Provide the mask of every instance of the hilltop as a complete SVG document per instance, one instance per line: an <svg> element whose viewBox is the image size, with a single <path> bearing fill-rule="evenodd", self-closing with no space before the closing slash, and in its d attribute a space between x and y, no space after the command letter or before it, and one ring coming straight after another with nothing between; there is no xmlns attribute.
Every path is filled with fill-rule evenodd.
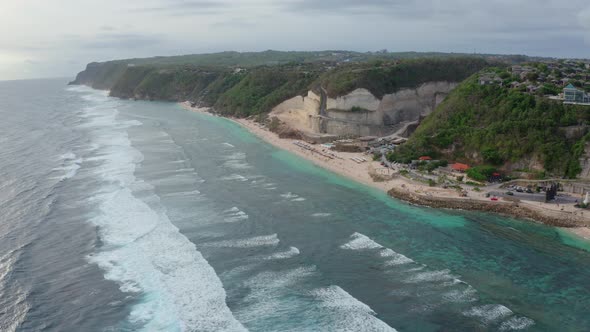
<svg viewBox="0 0 590 332"><path fill-rule="evenodd" d="M406 88L414 88L428 81L446 81L459 82L492 61L502 60L511 63L521 61L521 56L471 56L441 53L389 53L385 52L363 53L345 51L293 52L266 51L257 53L222 52L223 53L108 61L100 63L90 63L84 71L80 72L71 84L83 84L99 89L108 89L113 97L152 100L183 101L187 100L202 106L214 107L217 112L228 115L245 116L267 113L284 100L313 91L319 93L321 87L325 87L331 97L342 95L363 87L378 97Z"/></svg>
<svg viewBox="0 0 590 332"><path fill-rule="evenodd" d="M472 165L487 166L487 170L498 169L506 173L533 178L543 178L549 176L575 178L583 171L580 161L586 154L586 144L590 138L588 131L590 123L590 106L565 104L558 96L568 79L560 78L565 76L558 67L549 71L546 64L534 63L523 67L504 68L488 68L472 76L459 85L433 113L426 117L405 145L389 156L389 160L406 162L424 155L466 163ZM576 85L584 85L583 81L576 81Z"/></svg>

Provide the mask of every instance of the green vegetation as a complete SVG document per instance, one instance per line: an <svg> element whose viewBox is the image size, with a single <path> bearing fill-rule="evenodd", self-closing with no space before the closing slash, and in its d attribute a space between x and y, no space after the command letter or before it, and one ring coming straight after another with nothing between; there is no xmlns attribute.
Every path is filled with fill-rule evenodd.
<svg viewBox="0 0 590 332"><path fill-rule="evenodd" d="M563 127L578 125L587 125L590 120L590 109L582 106L567 105L541 97L535 96L497 85L480 85L475 74L456 88L440 106L422 122L407 144L389 156L389 160L404 161L423 155L429 155L433 157L443 157L472 164L489 164L499 166L509 162L515 162L536 157L542 162L546 171L558 176L575 177L581 170L578 159L582 155L585 143L590 137L568 138ZM484 180L489 175L481 172L485 169L472 168L470 177L477 180Z"/></svg>
<svg viewBox="0 0 590 332"><path fill-rule="evenodd" d="M491 177L493 173L497 171L495 167L490 166L482 165L480 166L473 167L467 170L466 173L468 177L477 181L481 181L481 182L485 181L490 177ZM467 184L471 183L468 180Z"/></svg>
<svg viewBox="0 0 590 332"><path fill-rule="evenodd" d="M311 52L287 52L268 51L257 53L246 53L228 52L186 56L120 60L89 64L86 70L79 74L73 84L86 84L98 88L110 89L112 97L174 101L191 101L203 106L212 106L220 114L245 117L267 113L275 106L287 99L304 94L311 89L319 90L320 85L326 87L329 94L345 94L359 87L367 88L379 97L386 93L391 93L403 88L415 87L428 81L461 81L487 64L483 57L452 57L447 54L432 54L433 58L398 60L425 56L417 53L360 53L341 51ZM351 112L368 112L363 108L353 107Z"/></svg>
<svg viewBox="0 0 590 332"><path fill-rule="evenodd" d="M318 76L313 72L305 71L297 67L287 66L278 66L274 67L262 67L251 71L238 83L219 97L214 105L216 110L223 114L245 117L251 115L270 112L272 108L280 103L297 95L302 95L308 90L309 86Z"/></svg>
<svg viewBox="0 0 590 332"><path fill-rule="evenodd" d="M454 57L445 59L428 58L389 62L380 61L358 64L343 65L322 75L319 82L327 91L329 96L334 97L346 94L358 88L364 88L368 90L378 98L382 98L384 94L392 93L404 88L414 88L426 82L437 81L446 81L459 82L488 65L486 60L474 57Z"/></svg>

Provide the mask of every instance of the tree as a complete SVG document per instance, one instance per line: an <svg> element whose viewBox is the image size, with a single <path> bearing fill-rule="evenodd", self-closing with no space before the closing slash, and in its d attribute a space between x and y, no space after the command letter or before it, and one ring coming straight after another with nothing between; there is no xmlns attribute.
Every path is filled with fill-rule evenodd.
<svg viewBox="0 0 590 332"><path fill-rule="evenodd" d="M486 162L490 163L494 165L498 165L502 164L503 160L502 158L496 149L489 147L482 150L482 156L485 162Z"/></svg>

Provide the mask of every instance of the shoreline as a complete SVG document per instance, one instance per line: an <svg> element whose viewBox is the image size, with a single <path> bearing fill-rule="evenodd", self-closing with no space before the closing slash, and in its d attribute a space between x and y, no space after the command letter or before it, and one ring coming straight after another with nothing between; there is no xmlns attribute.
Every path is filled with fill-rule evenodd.
<svg viewBox="0 0 590 332"><path fill-rule="evenodd" d="M435 208L479 211L498 214L522 219L526 219L552 226L559 227L580 238L590 242L590 212L585 216L579 215L574 211L562 211L547 203L524 201L517 203L503 200L493 201L486 197L484 192L469 191L468 197L461 197L456 190L430 186L395 174L391 169L384 168L378 161L372 161L371 156L358 153L328 151L333 158L327 156L320 145L313 146L315 151L305 149L295 143L300 141L295 139L281 138L277 135L258 123L247 119L224 117L240 125L262 140L278 148L292 153L311 162L315 165L360 183L381 191L392 197L410 204ZM185 110L211 115L210 108L202 107L191 107L188 102L179 103ZM393 178L382 181L375 181L371 175L378 177L385 175ZM358 162L350 158L364 158L366 162Z"/></svg>

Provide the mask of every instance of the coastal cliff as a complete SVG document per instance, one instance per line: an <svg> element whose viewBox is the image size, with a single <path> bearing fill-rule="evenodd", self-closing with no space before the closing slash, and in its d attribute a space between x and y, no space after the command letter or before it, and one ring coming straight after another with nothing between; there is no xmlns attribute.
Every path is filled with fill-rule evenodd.
<svg viewBox="0 0 590 332"><path fill-rule="evenodd" d="M163 57L147 59L132 59L89 64L70 84L84 84L100 89L109 89L111 96L130 99L177 101L189 101L194 104L213 108L220 114L241 117L270 113L274 109L290 108L303 110L302 114L293 116L305 118L305 125L309 131L347 135L387 134L391 131L391 126L401 122L417 120L432 111L456 84L489 64L485 58L449 56L436 58L395 59L396 55L370 55L342 51L327 54L310 52L299 52L296 58L289 52L263 52L259 54L219 54L220 60L208 55L188 57ZM322 123L310 124L309 115L323 118ZM356 58L360 60L353 62L349 60Z"/></svg>
<svg viewBox="0 0 590 332"><path fill-rule="evenodd" d="M525 91L512 89L509 84L481 84L478 79L481 74L476 74L460 84L436 109L425 118L406 144L389 157L391 161L411 160L426 155L437 158L457 161L471 165L487 165L495 167L504 173L526 178L542 178L546 176L574 178L578 176L587 177L590 169L590 155L586 145L590 139L589 128L590 118L587 106L570 105ZM504 69L494 69L502 73Z"/></svg>
<svg viewBox="0 0 590 332"><path fill-rule="evenodd" d="M285 101L273 108L269 116L274 116L295 129L315 133L322 133L341 136L351 135L356 136L383 136L391 134L397 129L396 124L418 121L432 112L458 84L454 82L428 82L411 89L406 88L391 94L386 94L381 98L377 98L367 89L359 88L345 95L334 98L326 97L326 108L322 115L320 96L309 90L306 97L297 96Z"/></svg>

